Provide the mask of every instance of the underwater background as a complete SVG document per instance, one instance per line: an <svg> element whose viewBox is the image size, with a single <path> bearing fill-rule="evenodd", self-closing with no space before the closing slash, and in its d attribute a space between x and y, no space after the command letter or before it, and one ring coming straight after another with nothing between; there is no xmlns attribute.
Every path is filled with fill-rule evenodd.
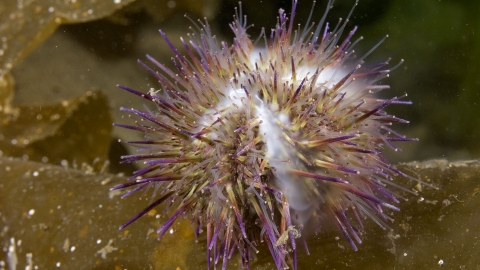
<svg viewBox="0 0 480 270"><path fill-rule="evenodd" d="M182 47L179 38L187 34L192 23L183 14L194 20L206 17L219 39L231 43L233 36L228 25L232 20L237 0L135 1L131 0L93 1L3 1L0 5L0 157L0 269L20 269L30 265L41 268L88 269L198 269L198 265L205 265L204 243L196 243L188 221L176 224L175 232L158 243L154 230L165 220L160 209L149 214L122 232L117 228L146 204L134 197L121 201L118 193L108 192L109 188L123 181L136 168L125 164L119 165L119 156L134 150L123 146L125 141L138 139L141 134L111 127L113 122L123 122L119 107L144 108L142 100L116 88L116 84L128 85L143 92L159 84L136 63L148 53L163 63L170 64L171 51L157 31L161 28L177 48ZM424 188L419 197L407 194L400 205L401 213L393 213L392 232L384 231L372 222L367 222L364 243L358 252L353 252L337 233L315 236L309 242L311 256L299 255L299 269L333 268L338 269L429 269L442 266L452 269L471 269L480 266L479 228L480 216L477 209L480 186L477 162L468 160L480 157L480 6L479 1L397 0L376 1L361 0L355 10L346 30L359 26L356 37L365 37L356 47L360 54L366 52L387 34L389 38L365 60L375 63L390 58L393 65L404 59L404 63L382 82L392 87L382 93L382 98L407 94L413 105L390 105L386 111L411 122L394 128L405 136L420 138L419 142L398 144L404 150L398 153L385 148L385 154L392 163L444 159L448 160L400 165L405 170L438 186L439 190ZM243 12L253 26L248 31L254 40L262 27L274 27L279 8L290 11L291 1L262 1L242 0ZM349 13L355 1L337 0L326 19L332 24ZM298 5L297 22L305 22L312 5L311 1L303 0ZM260 256L253 269L274 269L268 256ZM319 19L324 13L326 1L317 1L315 18ZM412 189L416 183L399 177L398 183Z"/></svg>

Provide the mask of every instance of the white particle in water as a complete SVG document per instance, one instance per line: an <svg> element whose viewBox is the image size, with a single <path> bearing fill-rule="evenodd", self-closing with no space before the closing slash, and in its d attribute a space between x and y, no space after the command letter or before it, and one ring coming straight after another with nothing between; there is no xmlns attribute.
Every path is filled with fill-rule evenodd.
<svg viewBox="0 0 480 270"><path fill-rule="evenodd" d="M176 2L174 1L169 1L168 0L167 5L169 8L174 8L176 6Z"/></svg>
<svg viewBox="0 0 480 270"><path fill-rule="evenodd" d="M10 245L8 246L7 259L7 263L10 267L10 269L15 269L17 265L18 261L16 253L15 239L11 237L10 241Z"/></svg>
<svg viewBox="0 0 480 270"><path fill-rule="evenodd" d="M69 238L66 238L63 244L63 250L65 253L68 252L70 245Z"/></svg>
<svg viewBox="0 0 480 270"><path fill-rule="evenodd" d="M60 115L59 114L55 114L50 116L50 121L54 121L60 119Z"/></svg>
<svg viewBox="0 0 480 270"><path fill-rule="evenodd" d="M444 262L441 258L438 262L438 265L441 266L445 263Z"/></svg>
<svg viewBox="0 0 480 270"><path fill-rule="evenodd" d="M35 210L34 209L30 209L28 212L28 216L29 215L31 216L35 214Z"/></svg>
<svg viewBox="0 0 480 270"><path fill-rule="evenodd" d="M27 253L26 256L27 266L24 268L27 270L32 270L34 269L33 264L33 254L31 253Z"/></svg>
<svg viewBox="0 0 480 270"><path fill-rule="evenodd" d="M58 269L61 265L61 263L59 262L58 263L57 261L56 266Z"/></svg>
<svg viewBox="0 0 480 270"><path fill-rule="evenodd" d="M35 171L31 174L35 177L37 177L39 174L39 172L37 171Z"/></svg>
<svg viewBox="0 0 480 270"><path fill-rule="evenodd" d="M48 12L52 13L53 11L54 13L55 8L53 7L49 7L48 10Z"/></svg>
<svg viewBox="0 0 480 270"><path fill-rule="evenodd" d="M70 249L71 252L75 251L76 247L75 249L75 246L72 246Z"/></svg>
<svg viewBox="0 0 480 270"><path fill-rule="evenodd" d="M112 239L110 239L106 246L105 246L101 249L97 251L97 253L102 255L100 256L104 259L106 259L107 254L112 252L118 249L118 248L112 246L114 240Z"/></svg>
<svg viewBox="0 0 480 270"><path fill-rule="evenodd" d="M98 244L100 244L102 241L103 240L99 239L95 242Z"/></svg>
<svg viewBox="0 0 480 270"><path fill-rule="evenodd" d="M117 4L121 3L121 0L114 0L114 3Z"/></svg>
<svg viewBox="0 0 480 270"><path fill-rule="evenodd" d="M61 160L60 164L64 167L68 167L68 161L66 160Z"/></svg>

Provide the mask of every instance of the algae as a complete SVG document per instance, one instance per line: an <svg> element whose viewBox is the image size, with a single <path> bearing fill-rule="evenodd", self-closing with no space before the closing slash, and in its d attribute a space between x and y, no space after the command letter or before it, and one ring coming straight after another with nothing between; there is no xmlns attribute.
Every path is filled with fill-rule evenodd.
<svg viewBox="0 0 480 270"><path fill-rule="evenodd" d="M120 191L108 192L109 187L126 181L125 177L74 170L70 168L0 157L0 191L3 195L0 199L0 261L9 267L14 256L18 268L27 267L29 255L33 265L41 268L55 268L57 264L66 269L155 269L197 269L206 267L205 244L205 235L201 234L199 239L194 239L192 226L188 220L180 219L160 242L155 240L157 236L155 232L166 219L166 213L159 208L152 211L122 231L117 228L148 203L133 196L120 201ZM403 194L406 199L400 203L401 212L387 212L396 221L387 223L390 229L383 230L367 219L363 242L358 252L354 252L337 231L309 237L308 246L311 255L307 255L302 243L298 243L299 269L327 268L345 269L423 269L443 266L449 269L471 269L480 266L478 239L480 235L478 208L480 201L480 160L452 162L445 160L434 160L400 164L398 168L439 189L421 186L415 181L398 177L395 181L420 192L418 196ZM267 248L262 246L251 269L270 269L274 268ZM237 255L229 263L229 267L237 268L241 260ZM16 251L9 253L13 246Z"/></svg>
<svg viewBox="0 0 480 270"><path fill-rule="evenodd" d="M51 35L60 24L69 23L79 23L98 19L110 15L116 10L134 1L134 0L91 1L82 0L62 1L49 0L43 1L21 0L23 1L2 1L0 4L0 20L2 23L0 26L0 78L9 71L34 48Z"/></svg>
<svg viewBox="0 0 480 270"><path fill-rule="evenodd" d="M16 157L55 164L60 164L61 162L80 165L84 164L93 165L98 171L108 159L108 154L111 135L112 120L109 111L109 107L105 95L99 91L90 91L77 98L54 104L46 104L11 106L10 111L0 110L0 116L3 120L0 124L0 153L6 156Z"/></svg>

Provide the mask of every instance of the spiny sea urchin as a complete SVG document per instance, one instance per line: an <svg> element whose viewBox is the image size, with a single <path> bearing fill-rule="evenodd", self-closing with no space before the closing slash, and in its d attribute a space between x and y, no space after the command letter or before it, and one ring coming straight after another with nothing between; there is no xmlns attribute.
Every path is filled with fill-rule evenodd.
<svg viewBox="0 0 480 270"><path fill-rule="evenodd" d="M327 10L318 24L311 22L313 7L304 28L294 29L294 17L297 4L294 0L290 19L282 9L275 27L267 35L263 29L258 43L265 43L257 49L246 32L248 27L240 6L230 26L235 35L232 45L217 41L206 21L201 22L196 33L189 34L189 43L182 40L187 56L182 55L161 30L161 35L173 51L174 72L148 55L147 57L160 71L159 73L140 61L138 62L160 82L160 89L143 93L124 86L119 87L154 103L158 111L141 111L131 108L120 109L139 118L134 125L115 125L145 133L145 141L132 141L145 153L123 156L123 162L143 161L146 166L133 173L129 182L112 188L117 189L136 186L123 196L152 188L154 198L151 204L120 227L125 227L161 203L165 203L173 212L168 221L158 229L159 239L167 232L177 218L181 216L191 219L198 236L206 227L207 263L216 265L221 259L224 270L228 259L238 249L243 265L248 268L260 242L266 242L278 270L296 266L296 240L302 230L319 231L333 222L355 250L361 241L362 218L369 217L381 226L386 227L384 220L390 219L381 209L399 209L391 204L399 202L386 187L402 188L391 181L394 174L405 175L390 165L380 154L384 144L396 149L393 141L413 141L388 128L391 124L408 122L385 113L383 109L389 104L411 104L398 97L384 100L376 97L376 92L390 88L377 82L389 75L388 61L363 67L363 60L376 46L362 57L356 59L353 47L361 38L351 42L357 26L340 41L351 13L332 29L324 22L333 0L328 1Z"/></svg>

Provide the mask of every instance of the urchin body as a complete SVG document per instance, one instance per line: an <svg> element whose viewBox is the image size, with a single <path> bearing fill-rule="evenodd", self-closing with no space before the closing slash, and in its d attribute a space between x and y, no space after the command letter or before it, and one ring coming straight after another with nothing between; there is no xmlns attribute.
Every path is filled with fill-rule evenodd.
<svg viewBox="0 0 480 270"><path fill-rule="evenodd" d="M265 242L278 269L296 265L296 240L305 226L315 231L321 231L325 224L335 224L354 248L360 240L363 217L371 217L381 226L390 218L381 211L386 207L397 210L391 203L398 202L388 189L394 174L402 174L384 160L380 152L385 144L395 148L391 141L411 141L387 127L393 123L406 121L387 114L382 108L394 103L407 103L395 98L385 100L376 98L375 93L389 87L376 82L388 75L387 62L363 68L363 58L354 59L352 39L356 27L340 42L346 23L339 22L333 30L324 22L325 14L318 26L310 25L310 16L304 29L294 30L295 1L290 19L281 9L276 26L268 36L264 36L264 47L257 50L246 32L246 21L240 12L231 25L236 37L231 45L216 40L205 21L198 33L190 35L189 43L182 40L187 52L185 56L179 53L162 32L160 32L175 54L173 61L177 69L173 71L149 56L146 57L158 68L158 72L139 62L160 81L161 89L142 93L124 86L120 87L155 103L159 109L155 112L143 112L133 109L121 108L140 117L135 126L117 125L146 133L146 140L132 143L140 145L144 153L121 157L127 162L142 161L147 165L133 174L130 182L114 188L136 187L125 195L153 187L154 200L149 206L125 224L122 228L163 202L173 211L171 217L158 231L161 238L176 220L181 216L191 219L198 234L206 230L207 264L222 262L222 269L235 251L239 251L244 266L248 266L260 242Z"/></svg>

